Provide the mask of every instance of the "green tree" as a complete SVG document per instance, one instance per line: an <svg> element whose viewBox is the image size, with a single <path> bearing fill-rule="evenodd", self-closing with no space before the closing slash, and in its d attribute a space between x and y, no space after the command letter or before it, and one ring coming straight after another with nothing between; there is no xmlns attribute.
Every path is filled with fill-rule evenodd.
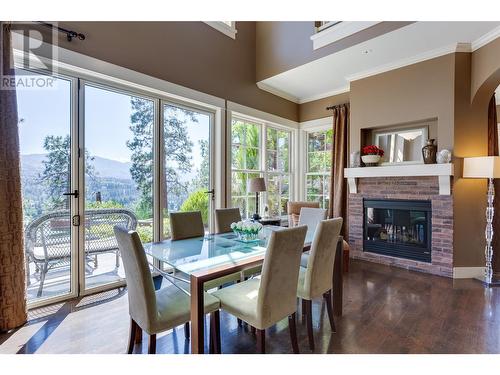
<svg viewBox="0 0 500 375"><path fill-rule="evenodd" d="M138 216L145 218L152 216L153 158L153 140L154 106L152 101L139 98L131 98L131 105L132 111L130 129L133 133L133 139L127 142L127 147L132 151L131 160L132 164L130 172L140 194L139 202L136 209ZM191 163L192 143L189 138L185 122L187 117L196 122L193 112L171 106L164 106L164 171L166 183L166 197L187 194L188 186L179 179L180 174L191 172Z"/></svg>
<svg viewBox="0 0 500 375"><path fill-rule="evenodd" d="M206 224L208 221L208 194L205 193L203 189L199 189L190 194L186 200L185 200L181 206L180 211L201 211L203 222Z"/></svg>
<svg viewBox="0 0 500 375"><path fill-rule="evenodd" d="M206 189L210 186L209 182L210 176L210 165L209 144L209 140L199 140L198 142L200 149L201 162L199 168L196 172L196 176L193 183L194 190L201 189Z"/></svg>
<svg viewBox="0 0 500 375"><path fill-rule="evenodd" d="M64 136L57 136L49 135L44 140L43 146L47 153L45 160L42 161L44 169L39 176L39 181L47 187L50 200L48 210L59 208L69 208L69 200L63 194L70 191L71 163L71 140L69 135ZM86 178L89 184L95 183L95 169L92 163L93 159L86 149L85 154L85 170Z"/></svg>

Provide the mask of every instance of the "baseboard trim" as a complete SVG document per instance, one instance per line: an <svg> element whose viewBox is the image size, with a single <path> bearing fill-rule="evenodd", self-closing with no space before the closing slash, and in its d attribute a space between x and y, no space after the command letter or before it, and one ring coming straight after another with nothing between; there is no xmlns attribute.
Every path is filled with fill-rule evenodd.
<svg viewBox="0 0 500 375"><path fill-rule="evenodd" d="M462 279L478 277L483 275L484 271L484 267L454 267L453 270L453 278L456 279Z"/></svg>

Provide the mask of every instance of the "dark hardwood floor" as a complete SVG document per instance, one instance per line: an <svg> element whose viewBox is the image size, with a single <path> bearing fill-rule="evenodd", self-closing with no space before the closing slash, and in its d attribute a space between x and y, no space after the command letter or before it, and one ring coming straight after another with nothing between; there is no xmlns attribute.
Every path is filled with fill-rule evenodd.
<svg viewBox="0 0 500 375"><path fill-rule="evenodd" d="M337 333L331 333L325 304L321 299L313 303L315 347L315 353L500 353L500 288L484 289L480 283L473 280L454 280L361 261L352 261L349 274L345 276L344 313L343 318L336 318ZM30 322L20 329L0 336L0 353L126 353L129 323L126 289L119 289L36 310L30 311ZM256 353L256 339L249 329L238 326L236 319L222 311L221 318L222 353ZM287 318L266 332L266 352L271 353L292 353ZM183 326L159 336L157 342L157 353L189 353L189 342L185 340ZM307 331L298 314L297 331L301 353L311 353L308 344ZM147 353L147 340L145 336L142 345L136 345L135 353Z"/></svg>

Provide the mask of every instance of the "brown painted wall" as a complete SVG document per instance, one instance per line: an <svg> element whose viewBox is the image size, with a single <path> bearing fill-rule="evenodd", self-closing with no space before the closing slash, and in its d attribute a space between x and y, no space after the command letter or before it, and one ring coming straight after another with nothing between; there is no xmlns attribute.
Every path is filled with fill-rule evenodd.
<svg viewBox="0 0 500 375"><path fill-rule="evenodd" d="M315 32L314 21L296 22L257 22L256 38L257 58L256 70L257 74L257 81L260 81L296 67L323 57L407 25L414 22L382 22L372 27L316 50L313 50L313 43L310 38Z"/></svg>
<svg viewBox="0 0 500 375"><path fill-rule="evenodd" d="M305 103L299 105L299 121L301 122L327 117L332 115L331 110L326 110L327 107L341 104L349 102L349 92L317 100Z"/></svg>
<svg viewBox="0 0 500 375"><path fill-rule="evenodd" d="M483 113L471 105L471 65L472 57L470 53L456 53L455 58L455 85L454 136L455 140L454 155L456 168L453 189L454 221L454 267L463 267L484 266L484 249L485 207L486 181L479 179L462 179L462 162L464 157L487 155L488 150L487 143L487 104Z"/></svg>
<svg viewBox="0 0 500 375"><path fill-rule="evenodd" d="M356 81L351 82L350 88L351 118L350 147L351 151L360 150L361 128L379 128L437 118L438 122L437 139L439 149L453 149L454 103L454 53Z"/></svg>
<svg viewBox="0 0 500 375"><path fill-rule="evenodd" d="M238 33L235 41L202 22L60 22L60 26L73 29L86 35L86 40L68 43L62 36L59 41L60 46L118 65L219 97L293 120L298 120L298 108L296 104L259 89L256 85L256 57L255 53L256 37L256 22L237 22Z"/></svg>

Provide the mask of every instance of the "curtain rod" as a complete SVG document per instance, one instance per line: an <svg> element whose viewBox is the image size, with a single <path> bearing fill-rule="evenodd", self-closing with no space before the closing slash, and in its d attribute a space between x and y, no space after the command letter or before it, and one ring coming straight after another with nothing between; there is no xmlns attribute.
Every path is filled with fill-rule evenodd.
<svg viewBox="0 0 500 375"><path fill-rule="evenodd" d="M53 25L54 24L38 21L36 22L48 28L55 29L59 32L65 34L68 41L71 42L73 38L77 38L80 40L85 40L85 35L81 33L77 33L76 31L70 30Z"/></svg>
<svg viewBox="0 0 500 375"><path fill-rule="evenodd" d="M326 110L332 110L336 108L338 108L342 106L344 106L349 103L342 103L344 104L335 105L326 107Z"/></svg>

